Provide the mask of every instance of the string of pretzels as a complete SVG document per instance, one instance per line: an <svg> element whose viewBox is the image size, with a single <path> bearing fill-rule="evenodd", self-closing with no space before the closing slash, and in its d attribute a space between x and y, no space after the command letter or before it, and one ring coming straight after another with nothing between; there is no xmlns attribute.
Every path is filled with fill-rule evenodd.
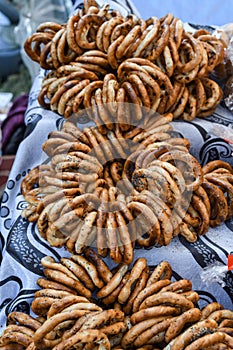
<svg viewBox="0 0 233 350"><path fill-rule="evenodd" d="M38 99L41 105L67 118L83 109L91 108L89 115L97 124L104 124L111 130L116 122L125 130L142 118L139 107L127 115L126 122L122 119L121 103L131 103L137 106L144 107L162 114L172 112L174 117L186 120L193 120L196 116L203 117L210 115L219 103L223 95L221 87L209 76L223 60L225 44L206 30L199 30L193 34L184 30L182 21L170 14L160 18L154 17L144 20L133 15L123 16L117 11L111 10L108 3L99 8L96 2L86 0L84 4L84 8L71 15L67 22L61 25L49 22L39 25L35 33L27 38L24 45L25 52L33 60L39 63L41 67L47 70Z"/></svg>
<svg viewBox="0 0 233 350"><path fill-rule="evenodd" d="M162 246L167 245L178 235L182 235L190 242L196 241L199 235L205 234L210 228L221 224L233 216L233 170L229 164L219 160L211 162L202 167L189 151L189 140L175 137L170 124L171 114L153 116L146 121L146 128L142 124L131 131L122 134L109 130L105 136L95 127L85 127L82 131L70 121L65 121L60 131L52 131L43 145L43 150L51 160L48 164L35 167L22 180L21 191L28 205L22 212L22 216L33 222L37 222L39 234L52 245L57 247L66 246L71 253L81 253L88 246L96 247L100 255L104 257L108 256L116 263L122 262L129 264L133 261L135 245L142 247Z"/></svg>
<svg viewBox="0 0 233 350"><path fill-rule="evenodd" d="M93 349L144 349L183 350L206 349L231 349L233 342L233 311L226 309L217 302L206 303L202 308L198 307L199 295L192 287L192 281L185 279L173 280L173 273L171 265L166 261L162 261L152 269L147 263L146 258L138 258L131 266L124 264L119 264L110 269L103 259L91 249L86 248L83 255L74 254L67 258L61 258L59 262L49 256L45 256L40 260L45 276L38 279L37 283L40 288L35 292L31 307L34 317L16 310L8 314L7 325L0 339L0 348L5 349L36 350Z"/></svg>

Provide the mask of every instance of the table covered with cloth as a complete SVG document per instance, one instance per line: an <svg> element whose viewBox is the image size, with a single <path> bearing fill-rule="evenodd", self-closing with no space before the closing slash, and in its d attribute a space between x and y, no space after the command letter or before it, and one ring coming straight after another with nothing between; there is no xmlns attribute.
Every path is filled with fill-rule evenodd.
<svg viewBox="0 0 233 350"><path fill-rule="evenodd" d="M37 289L37 279L44 274L40 261L46 254L58 260L71 254L64 248L54 248L39 235L36 224L28 221L20 215L27 204L22 195L20 189L21 181L33 167L48 161L48 157L42 150L42 146L51 131L61 128L64 121L63 117L48 110L44 110L38 103L37 99L45 72L41 70L38 76L34 81L30 92L28 106L25 115L26 131L24 139L20 145L2 198L0 223L1 227L0 254L1 263L0 274L0 321L1 329L5 327L6 317L12 311L30 312L30 304ZM193 243L189 243L182 237L177 237L167 246L144 249L135 249L135 260L139 257L146 257L148 264L152 267L164 260L169 262L172 267L174 280L185 279L191 279L194 288L200 296L199 307L216 300L226 308L233 310L233 271L227 271L227 257L233 250L233 218L215 228L210 228L208 232ZM220 159L229 163L233 166L232 146L227 137L233 121L233 114L221 104L209 118L196 118L190 122L180 120L171 122L174 128L181 136L189 139L191 144L190 153L203 165L213 160ZM226 270L220 281L216 279L208 280L203 279L203 272L207 267L219 263L226 266ZM111 6L115 6L123 11L130 12L137 10L127 1L117 3L111 2ZM111 266L110 259L105 258ZM80 4L76 3L76 7Z"/></svg>

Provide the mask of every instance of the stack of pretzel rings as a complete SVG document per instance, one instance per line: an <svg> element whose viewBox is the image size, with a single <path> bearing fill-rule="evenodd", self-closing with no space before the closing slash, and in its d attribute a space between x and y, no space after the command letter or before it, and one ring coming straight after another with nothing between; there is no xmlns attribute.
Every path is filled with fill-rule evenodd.
<svg viewBox="0 0 233 350"><path fill-rule="evenodd" d="M65 246L70 252L79 254L88 246L96 247L100 255L104 257L108 256L116 263L123 262L130 265L134 257L134 246L147 247L168 245L175 236L182 235L190 242L196 241L198 236L207 232L209 228L219 225L233 216L233 169L229 164L219 160L209 163L203 167L189 152L189 140L174 136L170 122L172 118L170 114L153 116L145 121L146 127L142 124L130 131L123 134L118 131L108 131L107 135L102 134L96 126L86 127L82 130L70 121L64 121L61 130L52 131L42 146L50 161L34 168L23 178L20 191L29 205L22 211L22 216L33 222L37 222L39 234L53 246L58 247Z"/></svg>
<svg viewBox="0 0 233 350"><path fill-rule="evenodd" d="M0 349L33 350L62 350L81 349L122 350L126 349L157 350L233 349L233 312L227 309L217 302L210 303L202 307L198 307L199 294L192 289L192 282L186 279L172 280L172 266L166 261L161 261L153 270L148 266L145 258L138 258L130 268L125 264L119 264L110 269L100 256L90 249L86 249L83 255L74 254L68 258L61 258L59 262L49 256L44 256L41 261L45 276L37 280L40 289L35 292L31 307L34 317L19 311L11 311L7 318L7 325L0 339Z"/></svg>
<svg viewBox="0 0 233 350"><path fill-rule="evenodd" d="M223 96L220 86L209 76L223 59L225 44L205 30L200 30L192 34L184 30L182 21L170 14L159 19L155 17L144 20L133 15L123 16L117 11L110 10L108 3L99 8L94 0L84 0L84 7L72 15L64 25L48 22L40 24L36 32L29 36L25 42L24 49L28 56L46 70L46 73L38 99L41 105L68 118L83 109L91 108L93 112L88 115L98 126L103 124L112 131L116 122L124 132L128 130L142 118L139 107L144 107L161 114L172 112L174 118L191 120L197 116L202 117L208 116L213 112ZM122 113L121 105L125 103L133 104L135 109Z"/></svg>

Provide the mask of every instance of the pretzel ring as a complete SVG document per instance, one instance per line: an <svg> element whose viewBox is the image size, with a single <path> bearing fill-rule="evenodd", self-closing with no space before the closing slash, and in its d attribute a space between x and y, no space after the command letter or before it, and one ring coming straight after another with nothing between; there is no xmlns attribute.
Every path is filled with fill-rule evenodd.
<svg viewBox="0 0 233 350"><path fill-rule="evenodd" d="M201 312L198 308L193 308L183 312L182 314L171 320L169 326L166 331L165 335L165 339L166 343L168 343L173 339L178 336L184 328L186 324L191 324L199 321L201 317Z"/></svg>
<svg viewBox="0 0 233 350"><path fill-rule="evenodd" d="M192 58L189 62L185 63L178 61L177 64L177 68L184 73L190 72L192 70L197 66L198 66L201 61L202 57L201 52L202 47L198 40L191 35L191 34L186 32L186 33L183 34L183 40L185 41L182 43L181 41L181 46L187 39L192 49Z"/></svg>
<svg viewBox="0 0 233 350"><path fill-rule="evenodd" d="M118 296L118 301L122 304L124 304L126 302L130 295L132 285L140 276L142 272L146 266L146 259L144 258L139 258L134 264L129 277L127 281L121 290Z"/></svg>
<svg viewBox="0 0 233 350"><path fill-rule="evenodd" d="M99 275L104 282L107 283L111 280L112 276L113 276L111 271L110 271L108 267L105 263L95 252L95 251L89 248L86 248L84 252L84 255L94 263L98 272Z"/></svg>
<svg viewBox="0 0 233 350"><path fill-rule="evenodd" d="M141 237L137 237L137 241L138 241L140 245L147 246L149 246L159 241L160 235L160 225L158 219L150 208L146 205L142 203L134 201L133 201L129 203L127 207L134 212L138 212L140 217L140 224L142 219L144 219L146 224L146 225L143 229L144 233L146 229L148 237L145 238ZM138 221L138 216L134 219Z"/></svg>
<svg viewBox="0 0 233 350"><path fill-rule="evenodd" d="M173 16L169 14L166 18L162 19L160 19L160 23L159 38L157 36L156 45L155 45L152 46L152 49L148 56L146 55L148 54L145 55L148 59L152 61L156 60L156 58L160 56L169 39L170 26L169 25L171 20L171 16ZM154 48L153 46L154 46L156 47Z"/></svg>
<svg viewBox="0 0 233 350"><path fill-rule="evenodd" d="M155 318L163 316L175 316L179 314L181 312L177 309L179 308L168 306L156 306L145 309L142 309L136 312L130 317L130 321L132 325L134 325L140 322L151 319L151 318Z"/></svg>
<svg viewBox="0 0 233 350"><path fill-rule="evenodd" d="M222 320L223 319L231 319L232 321L233 317L233 311L225 309L220 309L222 310L217 310L212 312L208 317L208 319L210 318L220 323Z"/></svg>
<svg viewBox="0 0 233 350"><path fill-rule="evenodd" d="M127 303L124 307L123 310L126 315L129 315L132 311L133 306L137 296L146 286L146 284L150 274L150 270L148 266L142 271L142 272L135 286L135 287L127 301Z"/></svg>
<svg viewBox="0 0 233 350"><path fill-rule="evenodd" d="M85 296L89 298L91 297L91 291L82 285L77 279L73 279L65 274L63 272L51 269L46 268L44 271L44 275L48 278L60 283L64 284L74 289L83 296Z"/></svg>
<svg viewBox="0 0 233 350"><path fill-rule="evenodd" d="M149 307L156 306L162 304L164 304L172 306L176 306L180 308L181 310L185 311L194 307L193 303L182 295L182 294L177 295L177 293L171 292L162 292L162 291L156 295L153 295L146 298L142 303L139 308L139 310L148 308Z"/></svg>
<svg viewBox="0 0 233 350"><path fill-rule="evenodd" d="M170 280L172 276L172 270L171 266L168 262L164 261L161 261L155 268L152 273L149 279L148 278L147 286L149 286L155 282L156 282L163 279L164 280L168 279Z"/></svg>
<svg viewBox="0 0 233 350"><path fill-rule="evenodd" d="M152 339L157 336L157 337L160 336L162 337L156 340L159 342L164 340L164 334L163 334L167 329L170 323L170 319L166 319L154 324L151 328L144 331L140 334L139 334L135 340L134 345L137 347L139 347L151 342L152 343L154 343Z"/></svg>
<svg viewBox="0 0 233 350"><path fill-rule="evenodd" d="M217 324L214 320L208 319L207 320L201 321L198 322L188 328L182 333L168 344L172 343L171 345L173 350L182 350L186 348L189 344L189 343L194 341L199 338L211 332L215 332L217 328Z"/></svg>
<svg viewBox="0 0 233 350"><path fill-rule="evenodd" d="M85 344L93 346L93 344L96 344L95 348L97 349L110 350L111 348L110 343L107 337L104 333L99 330L95 329L89 329L87 330L79 331L79 332L67 339L63 341L59 344L54 347L53 350L67 350L76 345Z"/></svg>
<svg viewBox="0 0 233 350"><path fill-rule="evenodd" d="M177 281L176 281L166 286L161 289L162 292L167 291L175 292L180 293L184 293L188 291L191 291L192 287L192 284L190 280L186 279L182 279Z"/></svg>
<svg viewBox="0 0 233 350"><path fill-rule="evenodd" d="M213 347L214 345L218 345L220 343L225 343L225 338L226 340L225 334L219 331L216 332L212 334L206 334L202 337L196 340L186 347L187 350L193 350L197 349ZM233 344L233 341L230 342Z"/></svg>
<svg viewBox="0 0 233 350"><path fill-rule="evenodd" d="M202 182L203 180L203 174L202 169L199 163L190 153L186 152L175 151L171 151L163 154L159 157L159 160L166 161L176 161L176 160L185 162L185 164L188 164L188 167L191 167L191 172L193 172L194 180L190 183L186 184L186 190L189 191L193 191L197 189Z"/></svg>
<svg viewBox="0 0 233 350"><path fill-rule="evenodd" d="M78 22L79 22L80 18L80 16L78 12L77 14L70 16L69 20L68 18L66 29L67 33L67 41L69 46L77 55L81 55L82 54L82 50L79 46L76 40L75 27Z"/></svg>
<svg viewBox="0 0 233 350"><path fill-rule="evenodd" d="M97 268L96 270L96 266L86 259L85 257L78 255L77 256L76 254L71 256L71 260L72 260L81 265L86 271L92 280L95 286L99 287L97 288L102 288L103 286L103 281L99 278Z"/></svg>
<svg viewBox="0 0 233 350"><path fill-rule="evenodd" d="M119 267L118 271L116 272L108 283L97 292L97 297L99 298L103 298L109 295L112 291L116 289L121 282L125 274L127 273L128 269L128 265L124 264L123 265Z"/></svg>
<svg viewBox="0 0 233 350"><path fill-rule="evenodd" d="M24 326L29 328L35 331L41 326L41 322L40 322L31 316L26 314L22 312L16 311L14 311L7 315L7 324L16 324Z"/></svg>
<svg viewBox="0 0 233 350"><path fill-rule="evenodd" d="M121 42L116 51L116 59L119 60L123 57L131 45L141 33L141 29L140 25L136 25L133 29L129 31L129 32L125 37L123 41Z"/></svg>
<svg viewBox="0 0 233 350"><path fill-rule="evenodd" d="M102 331L102 327L105 327L106 325L110 325L110 326L116 322L125 320L124 319L124 314L121 310L111 309L107 309L109 310L104 310L98 313L93 313L82 325L80 329L80 331L87 329L91 329L98 328Z"/></svg>
<svg viewBox="0 0 233 350"><path fill-rule="evenodd" d="M38 278L37 280L37 284L42 288L45 289L49 289L61 291L66 291L70 293L71 294L76 295L76 291L73 289L68 287L63 284L58 283L47 279L42 278Z"/></svg>
<svg viewBox="0 0 233 350"><path fill-rule="evenodd" d="M202 185L208 196L210 200L211 206L210 221L210 227L214 227L220 224L225 221L228 215L228 206L227 201L223 193L220 188L216 185L206 180L204 180Z"/></svg>
<svg viewBox="0 0 233 350"><path fill-rule="evenodd" d="M106 223L106 232L107 240L110 252L109 251L110 257L114 262L119 263L122 261L122 257L120 249L118 240L117 223L115 217L115 213L113 212L109 212L107 216Z"/></svg>
<svg viewBox="0 0 233 350"><path fill-rule="evenodd" d="M29 37L26 40L24 44L24 49L28 56L33 60L39 63L40 61L41 50L40 45L45 45L52 40L53 36L53 34L49 33L43 33L39 32L33 34Z"/></svg>
<svg viewBox="0 0 233 350"><path fill-rule="evenodd" d="M222 96L222 91L218 84L214 81L208 78L201 78L201 81L204 87L206 94L206 99L204 103L200 106L201 111L209 110L217 104L220 100Z"/></svg>
<svg viewBox="0 0 233 350"><path fill-rule="evenodd" d="M90 29L95 24L98 28L103 23L104 19L104 18L98 15L92 14L88 15L84 15L78 22L78 24L76 30L76 39L79 46L83 49L95 49L96 47L96 42L94 41L89 41L88 38L89 33Z"/></svg>
<svg viewBox="0 0 233 350"><path fill-rule="evenodd" d="M7 328L6 330L1 337L1 341L3 344L3 348L6 349L7 349L7 345L10 344L15 343L21 345L25 348L30 345L33 339L33 337L20 331L7 332ZM15 350L15 347L14 348Z"/></svg>
<svg viewBox="0 0 233 350"><path fill-rule="evenodd" d="M162 317L147 319L149 320L142 321L132 326L126 333L123 337L122 340L121 344L124 348L128 348L127 347L132 344L136 345L134 343L138 336L146 330L151 328L154 324L156 324L164 319L164 316L160 316Z"/></svg>
<svg viewBox="0 0 233 350"><path fill-rule="evenodd" d="M213 302L206 305L206 306L202 308L201 313L202 311L202 315L201 320L203 320L209 317L214 311L221 310L223 309L223 307L220 303L216 302Z"/></svg>
<svg viewBox="0 0 233 350"><path fill-rule="evenodd" d="M67 267L71 272L77 276L79 280L83 282L88 289L92 290L94 289L94 285L90 277L83 267L76 263L70 259L66 258L61 258L60 260L61 264Z"/></svg>
<svg viewBox="0 0 233 350"><path fill-rule="evenodd" d="M204 175L212 172L220 168L221 168L228 170L232 175L233 171L233 170L230 164L226 162L219 160L214 160L216 161L212 161L204 165L202 168Z"/></svg>
<svg viewBox="0 0 233 350"><path fill-rule="evenodd" d="M146 298L155 294L159 292L165 286L170 285L171 281L168 279L164 279L153 283L148 286L145 287L136 297L133 304L133 311L134 313L138 311L139 311L140 306Z"/></svg>

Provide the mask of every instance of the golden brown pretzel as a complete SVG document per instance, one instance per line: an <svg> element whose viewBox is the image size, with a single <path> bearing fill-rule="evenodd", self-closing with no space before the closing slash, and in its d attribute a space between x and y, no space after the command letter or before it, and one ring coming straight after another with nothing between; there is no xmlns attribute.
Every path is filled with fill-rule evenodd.
<svg viewBox="0 0 233 350"><path fill-rule="evenodd" d="M127 272L128 270L128 266L125 264L124 264L120 266L118 270L113 276L109 282L97 292L97 297L99 298L103 298L109 295L114 289L118 287L122 280L124 276Z"/></svg>
<svg viewBox="0 0 233 350"><path fill-rule="evenodd" d="M191 324L199 321L201 316L201 312L198 308L193 308L186 311L185 311L180 315L172 319L166 331L165 335L165 339L166 343L168 343L182 332L186 325L187 324Z"/></svg>
<svg viewBox="0 0 233 350"><path fill-rule="evenodd" d="M182 333L171 341L168 345L173 350L182 350L186 348L189 344L190 343L203 336L209 333L214 332L215 332L217 327L217 323L213 320L207 319L209 320L200 321L189 327Z"/></svg>
<svg viewBox="0 0 233 350"><path fill-rule="evenodd" d="M195 180L190 182L186 186L187 191L193 190L197 189L202 182L203 180L203 174L202 169L199 163L190 153L186 152L174 151L169 152L165 153L159 157L160 160L165 161L172 161L176 162L181 160L182 161L189 166L192 173L193 171L193 176ZM185 171L187 170L186 168Z"/></svg>
<svg viewBox="0 0 233 350"><path fill-rule="evenodd" d="M162 279L164 280L157 281L148 286L144 286L146 287L141 291L139 293L136 297L133 304L133 312L137 312L140 308L141 305L146 298L157 293L165 287L163 286L167 286L170 285L171 281L167 279Z"/></svg>
<svg viewBox="0 0 233 350"><path fill-rule="evenodd" d="M165 316L165 317L170 316L174 316L179 314L180 313L178 309L179 308L168 306L155 306L151 307L148 307L150 308L140 310L133 314L130 318L130 320L132 324L133 325L137 323L142 321L152 319L150 318Z"/></svg>
<svg viewBox="0 0 233 350"><path fill-rule="evenodd" d="M185 311L194 307L193 303L181 294L180 294L173 292L167 292L161 291L156 295L152 295L146 298L142 303L139 308L139 310L145 309L151 307L159 305L163 305L163 304L177 307L179 308L183 311Z"/></svg>
<svg viewBox="0 0 233 350"><path fill-rule="evenodd" d="M225 334L222 332L219 331L212 334L207 334L200 338L196 340L191 344L186 347L187 350L191 350L203 348L206 348L214 346L215 344L217 345L223 343L227 342ZM229 346L232 342L233 343L231 339ZM228 339L231 338L230 336Z"/></svg>
<svg viewBox="0 0 233 350"><path fill-rule="evenodd" d="M216 185L206 180L204 180L202 185L208 196L210 200L211 207L210 220L210 227L214 227L220 224L225 221L228 215L228 206L227 201L223 193L220 188Z"/></svg>
<svg viewBox="0 0 233 350"><path fill-rule="evenodd" d="M52 349L57 350L66 350L76 345L77 344L83 344L85 345L92 344L91 346L96 343L100 345L98 347L97 349L109 350L111 349L109 341L107 337L104 333L99 330L95 329L90 329L86 330L80 331L71 337L65 340L60 342L61 343L57 345Z"/></svg>
<svg viewBox="0 0 233 350"><path fill-rule="evenodd" d="M164 280L168 279L170 280L172 276L172 269L170 264L166 261L161 261L154 269L149 279L148 278L147 286L149 286L154 283L160 280Z"/></svg>

